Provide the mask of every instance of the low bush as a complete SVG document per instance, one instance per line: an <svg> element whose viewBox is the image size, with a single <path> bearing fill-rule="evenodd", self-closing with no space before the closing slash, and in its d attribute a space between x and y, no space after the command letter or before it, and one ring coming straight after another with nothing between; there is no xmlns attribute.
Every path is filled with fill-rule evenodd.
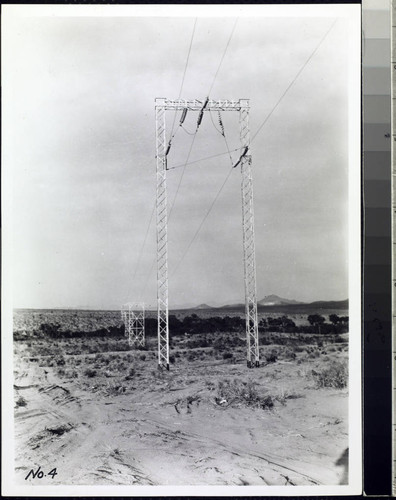
<svg viewBox="0 0 396 500"><path fill-rule="evenodd" d="M128 372L129 373L125 376L125 380L131 380L136 374L136 370L132 367L131 367Z"/></svg>
<svg viewBox="0 0 396 500"><path fill-rule="evenodd" d="M57 357L55 361L58 366L64 366L65 364L65 360L63 356L58 356L60 357Z"/></svg>
<svg viewBox="0 0 396 500"><path fill-rule="evenodd" d="M227 379L223 381L219 381L217 391L216 401L220 406L225 405L229 406L236 403L242 404L248 406L265 409L271 409L274 405L274 399L269 395L262 395L258 392L256 383L252 381L242 382L237 379L231 381Z"/></svg>
<svg viewBox="0 0 396 500"><path fill-rule="evenodd" d="M97 371L94 369L88 368L84 371L84 375L90 378L92 378L96 376L97 375Z"/></svg>
<svg viewBox="0 0 396 500"><path fill-rule="evenodd" d="M275 363L277 361L278 357L276 351L272 350L271 352L265 355L265 360L266 358L267 363Z"/></svg>
<svg viewBox="0 0 396 500"><path fill-rule="evenodd" d="M19 407L23 407L27 406L27 402L23 396L20 396L16 402L16 406Z"/></svg>
<svg viewBox="0 0 396 500"><path fill-rule="evenodd" d="M74 427L70 424L63 424L61 425L49 428L46 428L46 431L51 434L55 435L60 436L67 432L71 431L73 428Z"/></svg>
<svg viewBox="0 0 396 500"><path fill-rule="evenodd" d="M330 367L322 369L321 371L312 370L311 374L318 388L330 387L331 388L342 389L347 387L348 381L348 366L346 361L334 361Z"/></svg>

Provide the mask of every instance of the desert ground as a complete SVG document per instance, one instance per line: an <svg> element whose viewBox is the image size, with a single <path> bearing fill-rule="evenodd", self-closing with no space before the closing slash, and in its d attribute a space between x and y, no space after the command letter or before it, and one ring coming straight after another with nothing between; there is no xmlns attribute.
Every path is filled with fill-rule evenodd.
<svg viewBox="0 0 396 500"><path fill-rule="evenodd" d="M206 331L201 333L171 332L170 371L157 369L157 337L147 332L145 349L131 347L125 337L119 311L50 311L16 310L14 316L15 469L17 484L88 485L326 485L348 484L348 333L314 333L271 331L260 331L260 368L247 369L244 331L236 328L232 331ZM295 324L304 325L305 315L294 316Z"/></svg>

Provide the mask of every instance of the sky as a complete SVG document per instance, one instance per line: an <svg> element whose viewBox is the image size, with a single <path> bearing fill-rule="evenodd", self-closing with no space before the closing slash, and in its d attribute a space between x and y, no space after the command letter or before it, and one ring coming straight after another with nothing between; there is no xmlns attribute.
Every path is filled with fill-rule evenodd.
<svg viewBox="0 0 396 500"><path fill-rule="evenodd" d="M256 239L257 299L272 294L301 301L342 300L348 297L348 177L350 169L349 116L350 18L340 17L340 9L352 9L346 5L333 12L298 15L284 6L276 17L262 6L258 15L237 15L225 6L219 15L214 15L208 6L205 15L118 15L115 7L104 16L75 15L76 10L63 11L63 15L20 15L4 19L5 108L3 166L7 180L8 235L11 247L12 293L14 307L31 308L75 307L104 309L120 307L121 303L143 301L149 309L156 306L156 228L154 208L156 192L155 129L155 97L205 99L209 91L212 99L249 99ZM222 112L226 141L219 131L218 115L205 113L189 156L189 162L211 157L185 166L196 126L197 114L189 112L182 130L175 121L176 134L168 157L167 181L169 216L168 232L169 306L244 302L244 295L240 168L230 169L240 155L238 112ZM167 110L166 123L168 139L175 114Z"/></svg>

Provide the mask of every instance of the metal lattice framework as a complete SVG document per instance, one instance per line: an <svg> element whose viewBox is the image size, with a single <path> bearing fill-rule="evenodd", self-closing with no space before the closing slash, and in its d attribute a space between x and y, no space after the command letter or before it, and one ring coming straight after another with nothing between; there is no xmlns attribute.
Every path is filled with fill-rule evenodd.
<svg viewBox="0 0 396 500"><path fill-rule="evenodd" d="M157 183L156 188L157 247L157 303L158 325L158 359L159 367L166 367L169 371L169 336L168 313L168 273L167 250L167 202L166 179L166 146L165 123L165 107L163 103L164 99L156 99L156 157L157 161L156 174Z"/></svg>
<svg viewBox="0 0 396 500"><path fill-rule="evenodd" d="M124 323L125 327L125 335L128 336L129 344L131 346L145 346L145 309L143 303L127 303L122 306L121 313L122 319Z"/></svg>
<svg viewBox="0 0 396 500"><path fill-rule="evenodd" d="M256 285L255 244L253 194L252 163L250 154L246 154L241 159L241 165L242 179L241 183L242 201L243 245L244 249L244 263L245 297L246 330L247 342L247 363L249 367L253 366L259 366L259 348L258 333L257 310ZM249 103L247 102L240 108L240 135L242 147L246 148L250 148L249 111Z"/></svg>
<svg viewBox="0 0 396 500"><path fill-rule="evenodd" d="M169 368L169 336L168 313L168 278L167 255L167 211L166 178L167 162L166 155L165 110L186 110L204 112L213 110L218 111L240 111L240 134L241 142L244 152L240 159L242 178L241 190L242 194L242 209L244 261L245 299L247 350L247 363L249 367L259 366L259 350L257 312L255 251L252 167L251 166L249 120L249 100L245 99L235 100L193 100L156 98L156 148L157 170L157 297L158 323L158 344L159 366Z"/></svg>

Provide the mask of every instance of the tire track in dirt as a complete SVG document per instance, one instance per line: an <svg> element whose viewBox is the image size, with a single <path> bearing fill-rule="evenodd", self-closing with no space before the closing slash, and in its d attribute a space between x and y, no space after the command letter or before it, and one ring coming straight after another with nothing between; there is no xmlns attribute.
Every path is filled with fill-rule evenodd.
<svg viewBox="0 0 396 500"><path fill-rule="evenodd" d="M88 484L126 484L143 484L150 485L154 483L142 469L119 450L111 448L107 443L111 443L113 437L108 425L112 411L102 400L98 403L88 398L83 401L70 393L68 389L56 384L52 384L37 389L31 400L40 400L40 408L25 411L17 415L17 425L20 437L24 437L24 429L27 425L32 428L30 420L35 420L34 433L27 433L30 437L23 447L23 461L30 466L16 466L16 471L19 477L25 476L28 469L32 466L40 465L44 469L57 467L57 475L53 478L44 478L40 480L41 484Z"/></svg>
<svg viewBox="0 0 396 500"><path fill-rule="evenodd" d="M28 409L18 409L15 420L20 430L29 428L26 435L38 438L36 442L31 441L22 451L23 463L18 456L19 464L58 466L58 475L53 479L48 479L46 484L139 484L144 485L165 484L166 474L183 477L188 485L207 480L206 484L266 484L272 485L297 484L334 484L334 474L330 478L326 466L306 462L306 470L302 462L254 449L248 442L246 448L230 441L207 435L201 425L191 430L184 427L193 423L180 416L182 428L176 428L166 421L171 415L160 406L164 404L160 397L142 398L142 394L130 394L122 399L79 391L75 394L65 387L57 384L55 377L53 383L45 385L16 386L15 390L28 389L23 394L33 395L32 404L40 407ZM52 435L45 431L66 425L67 429L62 435ZM165 458L164 471L158 471L158 465ZM124 446L128 441L128 450L119 449L118 445ZM203 420L204 424L210 425L210 421ZM162 458L156 456L157 448ZM126 418L120 418L124 410ZM42 445L33 449L42 440ZM127 401L129 408L123 408ZM164 415L157 419L154 415ZM22 474L23 466L18 468ZM195 432L196 428L204 432ZM162 394L163 388L157 393Z"/></svg>
<svg viewBox="0 0 396 500"><path fill-rule="evenodd" d="M249 457L265 461L268 465L272 466L273 471L282 477L286 477L281 472L288 474L293 473L311 484L316 485L324 484L322 475L321 479L312 473L308 474L303 471L291 461L290 462L294 464L289 464L270 454L243 449L235 445L231 445L213 437L205 436L191 431L187 431L178 429L176 430L153 418L144 413L138 417L136 409L133 412L134 416L129 420L138 422L142 425L150 423L158 429L166 430L172 437L182 438L188 440L194 440L199 442L206 447L209 446L213 449L217 449L219 446L225 451L233 455L244 457ZM315 468L315 464L307 464L307 466Z"/></svg>

